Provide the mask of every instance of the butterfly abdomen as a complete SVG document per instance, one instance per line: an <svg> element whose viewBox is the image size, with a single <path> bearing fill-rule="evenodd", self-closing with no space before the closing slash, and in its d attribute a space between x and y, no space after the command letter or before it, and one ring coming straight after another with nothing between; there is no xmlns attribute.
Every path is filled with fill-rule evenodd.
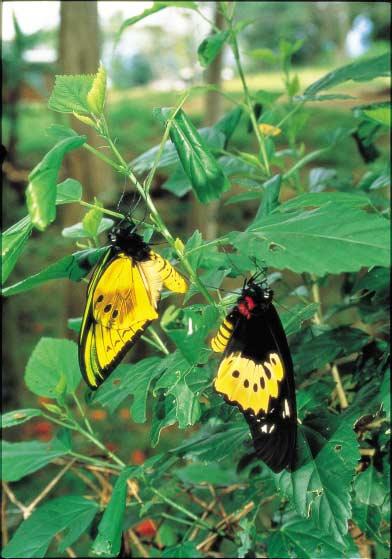
<svg viewBox="0 0 392 559"><path fill-rule="evenodd" d="M157 272L162 279L164 286L168 289L175 292L180 293L186 293L188 286L182 275L178 273L176 269L171 265L169 261L162 257L157 253L150 250L149 255L150 260L156 263Z"/></svg>
<svg viewBox="0 0 392 559"><path fill-rule="evenodd" d="M234 328L234 324L229 316L222 323L216 335L212 339L210 343L212 350L216 352L223 352L227 345L232 334Z"/></svg>

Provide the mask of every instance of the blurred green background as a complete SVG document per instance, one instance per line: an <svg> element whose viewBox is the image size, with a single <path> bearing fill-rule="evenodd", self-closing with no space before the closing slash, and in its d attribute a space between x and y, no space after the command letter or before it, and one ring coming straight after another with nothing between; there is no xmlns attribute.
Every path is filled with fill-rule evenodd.
<svg viewBox="0 0 392 559"><path fill-rule="evenodd" d="M241 85L228 49L223 52L217 76L208 75L198 63L197 47L210 30L209 24L189 9L168 8L126 29L117 44L116 35L122 23L150 6L152 2L3 2L3 103L2 132L5 149L3 199L3 230L26 214L24 193L29 173L55 142L46 129L53 123L65 123L88 135L99 149L106 150L84 124L47 110L47 103L56 73L95 73L100 59L108 70L110 89L106 110L112 134L125 158L130 161L159 142L162 134L161 124L152 116L153 108L174 105L185 88L215 79L223 90L241 99ZM331 69L362 57L371 57L389 49L389 4L384 2L239 2L237 18L250 18L254 22L240 34L241 53L251 90L284 91L281 73L274 59L281 38L303 43L292 59L300 84L300 91ZM30 292L4 300L3 341L4 411L36 404L24 389L23 373L30 354L41 337L75 336L67 327L67 319L82 315L85 286L56 281ZM349 85L349 92L355 99L308 103L298 121L298 134L307 152L327 146L330 133L336 128L357 126L350 107L385 99L388 95L388 80L380 79L370 83ZM75 250L75 243L61 236L61 228L81 220L82 209L63 207L56 224L46 234L34 233L9 282L13 283L42 269L62 256ZM131 188L84 152L68 158L60 179L73 176L85 186L85 200L92 200L96 194L108 208L115 209L122 190ZM190 193L179 199L162 187L171 169L160 169L153 186L153 196L173 233L185 240L197 225L203 230L197 204ZM128 408L124 408L108 422L105 410L90 410L92 417L102 423L103 439L114 447L120 446L125 433L129 434L130 462L139 460L134 452L149 453L148 428L130 422ZM340 181L355 182L365 173L366 167L353 140L349 138L322 155L310 166L332 169ZM242 230L255 212L252 202L227 205L222 202L217 218L216 229L218 236L228 230ZM205 91L192 94L185 107L197 126L205 126L212 117L218 120L220 114L209 114ZM232 143L239 151L252 151L254 140L244 124L236 132ZM26 427L23 438L48 437L45 426L33 422ZM199 4L202 12L213 19L215 7L213 2L204 2ZM126 359L138 359L145 355L146 349L141 342ZM287 100L283 95L276 105L277 123ZM387 145L381 145L382 154L376 165L384 165L387 158ZM165 447L167 438L179 436L173 427L159 445ZM309 168L301 169L301 180L307 185ZM278 138L278 150L289 147L286 140ZM231 105L225 101L218 111L225 111ZM330 289L327 298L339 297ZM294 194L284 190L283 197ZM234 183L230 195L237 191Z"/></svg>

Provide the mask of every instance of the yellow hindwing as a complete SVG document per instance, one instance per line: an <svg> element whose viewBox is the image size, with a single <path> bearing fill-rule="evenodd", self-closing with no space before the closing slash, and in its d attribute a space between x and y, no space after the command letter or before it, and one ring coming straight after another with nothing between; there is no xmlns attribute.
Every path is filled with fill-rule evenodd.
<svg viewBox="0 0 392 559"><path fill-rule="evenodd" d="M236 404L244 411L250 410L256 415L261 411L267 414L269 410L269 403L271 398L277 398L279 393L279 386L284 376L284 369L282 361L277 353L270 353L267 359L261 363L257 363L252 360L241 356L240 352L230 354L222 360L214 384L216 391L224 395L226 399L229 403Z"/></svg>

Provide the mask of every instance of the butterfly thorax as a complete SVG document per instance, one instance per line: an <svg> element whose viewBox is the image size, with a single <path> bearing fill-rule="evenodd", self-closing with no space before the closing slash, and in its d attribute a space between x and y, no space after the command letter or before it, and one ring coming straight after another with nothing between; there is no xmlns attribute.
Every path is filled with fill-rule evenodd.
<svg viewBox="0 0 392 559"><path fill-rule="evenodd" d="M123 227L118 226L112 229L109 234L109 239L114 250L118 252L123 252L127 255L132 257L139 262L148 260L150 257L150 247L143 241L142 237L133 231L133 226Z"/></svg>
<svg viewBox="0 0 392 559"><path fill-rule="evenodd" d="M258 284L251 282L250 281L243 291L240 298L237 302L235 309L242 316L249 320L251 317L258 316L266 311L269 307L273 298L273 292L270 288L265 288Z"/></svg>

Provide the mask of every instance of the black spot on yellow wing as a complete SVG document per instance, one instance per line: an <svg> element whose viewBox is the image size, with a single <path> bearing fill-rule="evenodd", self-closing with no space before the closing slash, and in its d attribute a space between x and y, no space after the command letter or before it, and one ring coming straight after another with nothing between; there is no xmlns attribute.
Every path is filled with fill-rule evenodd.
<svg viewBox="0 0 392 559"><path fill-rule="evenodd" d="M256 415L260 413L268 414L272 399L278 398L279 392L279 388L284 378L284 367L282 361L277 353L271 353L264 362L258 363L248 358L242 356L240 352L230 354L222 360L214 384L216 391L223 395L228 403L238 405L243 412L251 412Z"/></svg>

